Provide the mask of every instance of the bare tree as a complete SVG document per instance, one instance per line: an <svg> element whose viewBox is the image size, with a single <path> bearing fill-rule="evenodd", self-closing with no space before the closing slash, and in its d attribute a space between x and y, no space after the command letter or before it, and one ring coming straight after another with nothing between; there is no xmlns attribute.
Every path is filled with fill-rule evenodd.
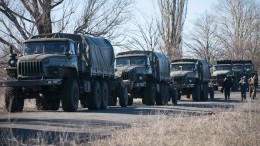
<svg viewBox="0 0 260 146"><path fill-rule="evenodd" d="M193 28L191 32L187 35L187 39L184 44L188 47L190 52L197 58L205 59L209 64L211 64L218 59L220 59L222 55L222 51L220 47L220 42L216 35L216 31L218 26L213 15L209 14L206 11L206 13L202 15L193 22Z"/></svg>
<svg viewBox="0 0 260 146"><path fill-rule="evenodd" d="M253 49L259 48L259 39L256 39L260 36L254 35L257 30L256 26L259 25L259 4L254 0L219 0L216 9L216 14L217 12L216 18L218 18L219 26L218 32L218 36L222 43L223 47L225 50L226 58L233 59L253 59L254 53L256 50ZM254 48L252 43L257 44Z"/></svg>
<svg viewBox="0 0 260 146"><path fill-rule="evenodd" d="M163 41L163 44L162 49L164 49L169 59L178 58L182 57L182 35L183 27L186 17L188 0L158 0L161 16L161 20L157 22L160 29L160 33Z"/></svg>
<svg viewBox="0 0 260 146"><path fill-rule="evenodd" d="M60 5L64 0L30 0L32 1L27 0L17 1L13 0L7 1L9 0L0 0L0 25L2 26L0 30L1 35L0 36L0 42L5 46L9 46L15 44L16 44L20 45L22 41L27 39L32 35L36 33L38 34L47 33L51 33L52 29L51 10Z"/></svg>
<svg viewBox="0 0 260 146"><path fill-rule="evenodd" d="M139 20L136 20L135 24L134 25L136 29L133 30L129 33L127 42L125 46L123 47L127 50L149 50L153 51L161 49L160 48L160 38L159 31L154 18L150 19L148 19L148 17L143 16L142 19L145 19L145 24L140 24Z"/></svg>
<svg viewBox="0 0 260 146"><path fill-rule="evenodd" d="M76 24L74 31L74 33L79 33L90 34L96 36L101 36L111 39L109 40L114 40L118 38L123 35L123 30L121 29L122 25L127 23L131 18L131 12L132 8L133 0L121 1L123 0L88 0L83 2L85 4L83 10L83 15L77 19Z"/></svg>
<svg viewBox="0 0 260 146"><path fill-rule="evenodd" d="M131 19L131 7L133 3L133 0L124 1L118 0L86 0L77 1L78 4L76 5L74 0L23 0L19 1L15 0L0 0L0 45L4 46L4 47L16 44L17 49L22 41L27 39L31 36L37 34L49 33L58 32L72 32L77 33L90 34L96 36L103 36L115 40L119 37L123 35L119 28Z"/></svg>

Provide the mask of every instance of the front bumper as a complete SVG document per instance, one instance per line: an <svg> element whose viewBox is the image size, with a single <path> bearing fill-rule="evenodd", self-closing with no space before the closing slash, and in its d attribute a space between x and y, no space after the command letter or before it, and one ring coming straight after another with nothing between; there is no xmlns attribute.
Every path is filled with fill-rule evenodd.
<svg viewBox="0 0 260 146"><path fill-rule="evenodd" d="M136 83L132 81L127 80L123 80L124 85L129 89L138 88L142 87L146 87L146 82L140 82Z"/></svg>
<svg viewBox="0 0 260 146"><path fill-rule="evenodd" d="M173 84L173 87L179 90L188 89L189 88L193 88L194 86L194 84Z"/></svg>
<svg viewBox="0 0 260 146"><path fill-rule="evenodd" d="M0 87L13 87L17 86L21 87L32 86L46 86L57 85L61 85L62 83L62 79L43 79L39 80L12 80L4 81L0 81Z"/></svg>

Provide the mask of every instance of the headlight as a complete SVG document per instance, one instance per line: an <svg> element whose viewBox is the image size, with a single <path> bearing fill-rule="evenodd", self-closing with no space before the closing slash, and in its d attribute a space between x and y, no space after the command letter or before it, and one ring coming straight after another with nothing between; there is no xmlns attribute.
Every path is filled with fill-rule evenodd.
<svg viewBox="0 0 260 146"><path fill-rule="evenodd" d="M142 80L144 78L141 76L139 76L139 80Z"/></svg>
<svg viewBox="0 0 260 146"><path fill-rule="evenodd" d="M49 59L45 59L44 62L45 65L48 65L49 63Z"/></svg>
<svg viewBox="0 0 260 146"><path fill-rule="evenodd" d="M189 79L188 82L191 83L192 83L192 79Z"/></svg>

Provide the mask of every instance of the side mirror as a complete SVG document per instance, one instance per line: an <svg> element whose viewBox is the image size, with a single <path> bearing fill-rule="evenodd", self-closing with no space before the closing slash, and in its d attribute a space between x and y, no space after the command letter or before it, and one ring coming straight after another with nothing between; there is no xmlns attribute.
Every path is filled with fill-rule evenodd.
<svg viewBox="0 0 260 146"><path fill-rule="evenodd" d="M16 59L17 54L13 53L13 46L10 46L9 50L10 49L9 59L8 62L9 66L14 67L18 66L17 65L16 62L17 64L17 57Z"/></svg>

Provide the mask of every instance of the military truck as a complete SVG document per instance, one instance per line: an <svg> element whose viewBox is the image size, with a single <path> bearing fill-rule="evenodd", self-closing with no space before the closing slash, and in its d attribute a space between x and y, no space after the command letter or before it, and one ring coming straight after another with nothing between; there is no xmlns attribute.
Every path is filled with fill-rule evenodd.
<svg viewBox="0 0 260 146"><path fill-rule="evenodd" d="M145 51L136 50L132 51L128 51L119 53L116 56L116 67L115 71L118 78L121 78L128 89L129 95L129 100L128 102L130 106L133 102L133 98L141 98L143 103L147 105L155 105L153 104L162 105L167 104L170 96L172 97L176 93L169 83L170 79L170 68L169 61L163 53L151 51ZM177 105L177 99L173 97L173 103Z"/></svg>
<svg viewBox="0 0 260 146"><path fill-rule="evenodd" d="M67 112L73 112L77 111L79 102L80 101L82 107L92 110L106 109L109 101L109 97L120 97L120 102L121 106L127 106L127 90L121 83L121 81L115 78L114 67L114 60L115 60L113 48L108 40L101 38L74 34L56 33L52 34L47 34L37 35L24 42L22 48L23 54L17 58L17 55L13 53L12 48L10 48L10 53L9 66L6 70L10 80L0 81L0 87L7 87L4 94L6 109L10 112L22 112L24 104L24 99L29 98L36 98L36 107L40 110L58 110L61 102L63 110Z"/></svg>
<svg viewBox="0 0 260 146"><path fill-rule="evenodd" d="M210 78L210 71L209 66L205 60L191 59L177 59L171 61L171 74L170 72L171 79L172 83L173 81L173 86L177 89L179 97L177 98L180 99L182 95L186 95L188 99L192 93L192 97L193 101L203 101L208 100L208 95L210 92L210 97L214 99L214 92L213 88L209 86Z"/></svg>
<svg viewBox="0 0 260 146"><path fill-rule="evenodd" d="M240 79L244 76L246 76L246 77L248 81L249 74L247 74L244 64L245 64L244 60L232 60L232 72L233 70L232 78L233 76L232 84L233 82L232 90L234 91L238 91L239 89L239 83Z"/></svg>
<svg viewBox="0 0 260 146"><path fill-rule="evenodd" d="M232 61L230 60L219 60L218 59L217 64L213 65L211 69L211 82L213 86L215 91L219 90L218 88L222 86L224 80L227 75L229 75L233 78L232 79L235 77L232 77L233 73L232 68Z"/></svg>

